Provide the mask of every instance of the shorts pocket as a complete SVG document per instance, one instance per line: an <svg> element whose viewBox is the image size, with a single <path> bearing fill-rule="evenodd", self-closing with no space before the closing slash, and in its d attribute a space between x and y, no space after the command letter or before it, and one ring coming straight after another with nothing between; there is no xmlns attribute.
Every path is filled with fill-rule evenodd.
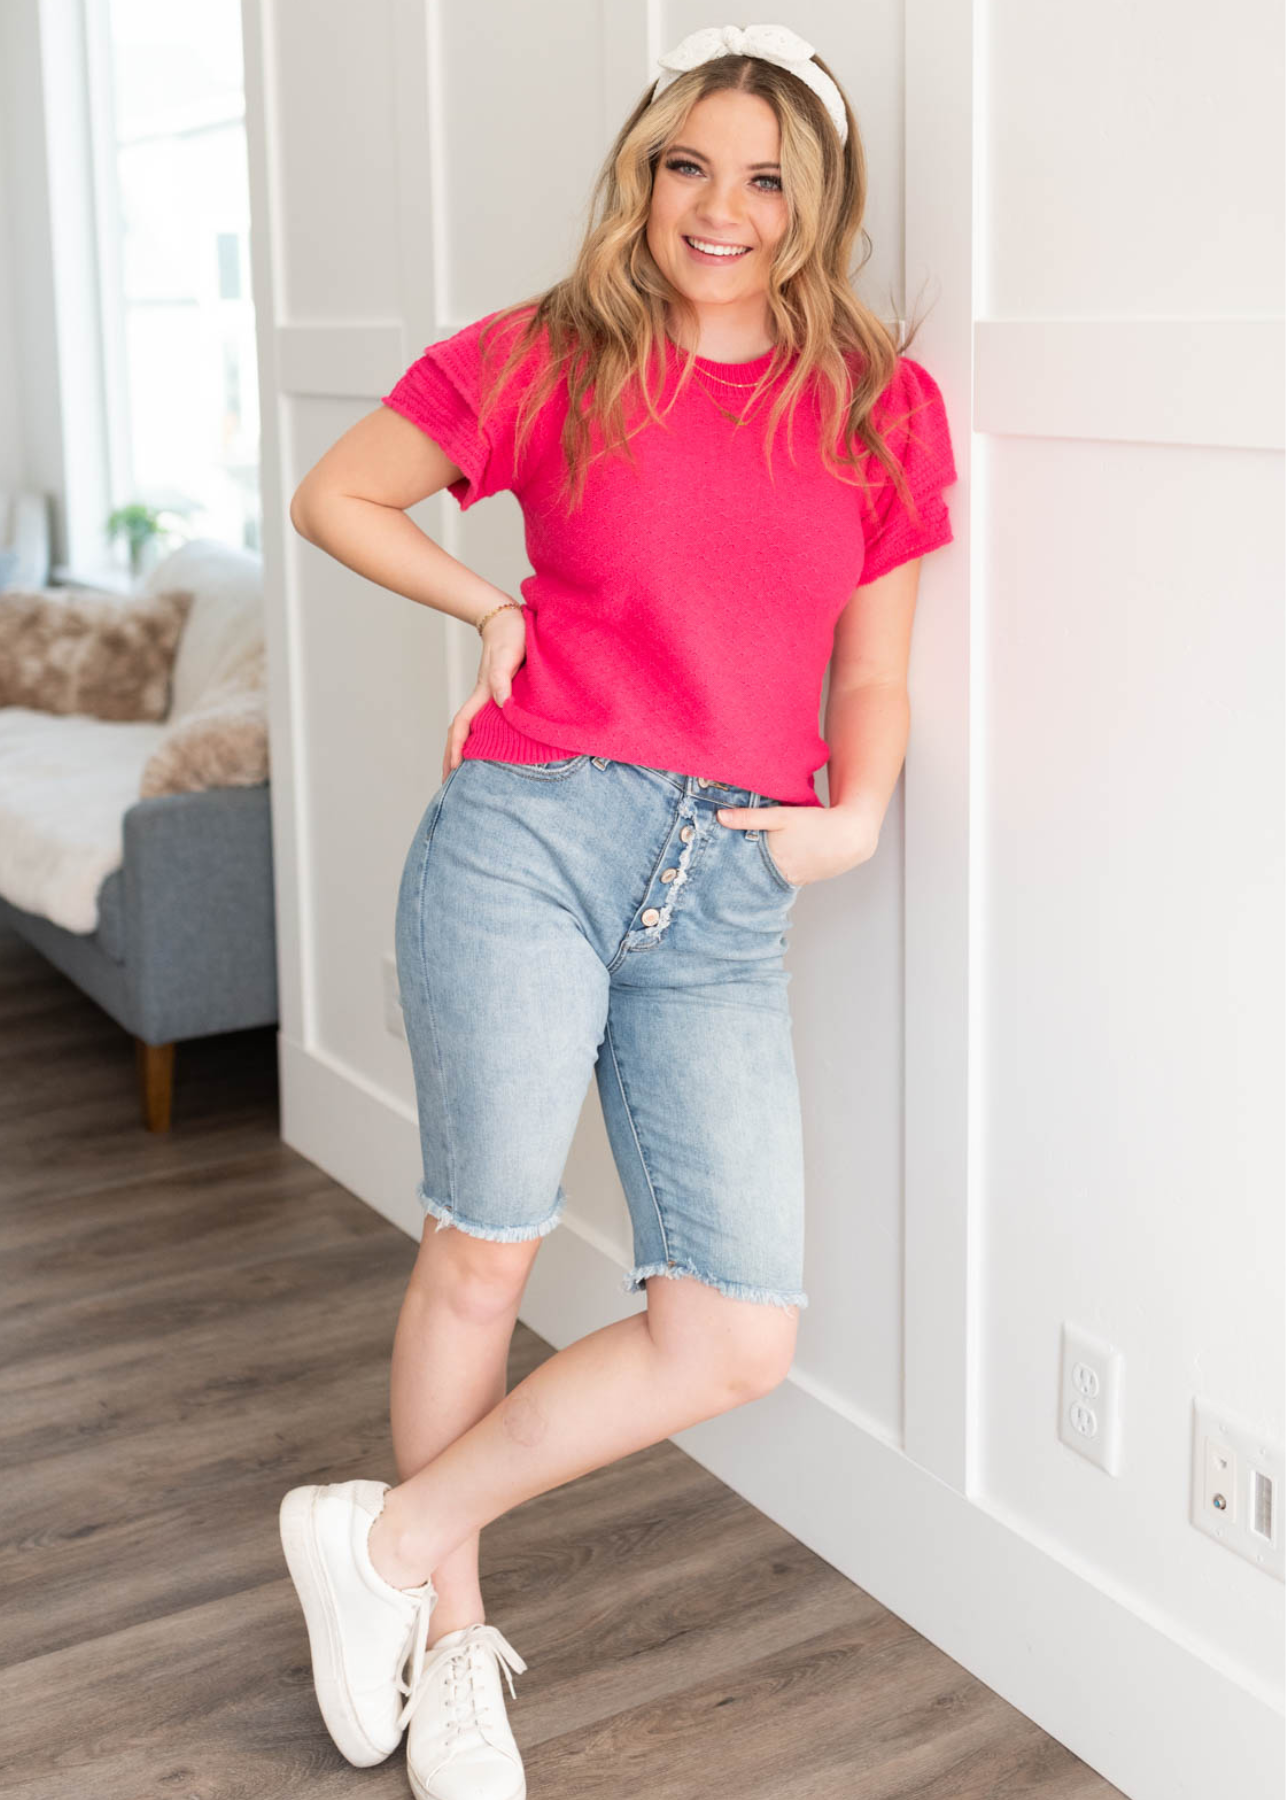
<svg viewBox="0 0 1286 1800"><path fill-rule="evenodd" d="M780 870L770 850L771 832L761 829L758 834L758 841L763 862L773 880L788 893L794 895L802 891L803 884L799 884L789 881Z"/></svg>

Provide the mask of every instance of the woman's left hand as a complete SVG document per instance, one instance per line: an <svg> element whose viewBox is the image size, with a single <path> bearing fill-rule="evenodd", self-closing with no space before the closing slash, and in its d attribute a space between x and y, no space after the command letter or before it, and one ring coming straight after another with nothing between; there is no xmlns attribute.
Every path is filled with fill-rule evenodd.
<svg viewBox="0 0 1286 1800"><path fill-rule="evenodd" d="M859 813L842 807L783 806L719 807L716 816L723 825L735 829L761 829L772 833L771 858L785 879L799 887L837 875L870 859L878 844L878 825Z"/></svg>

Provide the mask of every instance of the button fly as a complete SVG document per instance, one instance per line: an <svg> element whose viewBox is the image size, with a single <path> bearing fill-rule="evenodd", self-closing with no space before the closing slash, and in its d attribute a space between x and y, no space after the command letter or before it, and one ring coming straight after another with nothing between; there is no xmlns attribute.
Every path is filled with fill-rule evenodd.
<svg viewBox="0 0 1286 1800"><path fill-rule="evenodd" d="M652 926L658 923L661 916L659 910L655 908L649 908L641 914L641 922L646 926Z"/></svg>
<svg viewBox="0 0 1286 1800"><path fill-rule="evenodd" d="M682 827L679 835L682 841L686 843L691 841L695 833L695 827L690 824L686 824Z"/></svg>
<svg viewBox="0 0 1286 1800"><path fill-rule="evenodd" d="M678 870L674 866L664 870L661 874L660 878L663 883L668 883L674 880L678 874Z"/></svg>

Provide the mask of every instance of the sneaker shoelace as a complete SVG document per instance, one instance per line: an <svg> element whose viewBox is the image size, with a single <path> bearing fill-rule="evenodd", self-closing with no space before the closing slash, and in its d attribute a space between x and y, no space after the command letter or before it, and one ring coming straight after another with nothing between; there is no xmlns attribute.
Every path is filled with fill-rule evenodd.
<svg viewBox="0 0 1286 1800"><path fill-rule="evenodd" d="M482 1622L468 1628L464 1637L453 1643L442 1643L426 1654L427 1608L422 1630L417 1629L407 1651L412 1665L409 1683L399 1677L398 1688L407 1698L398 1719L399 1730L408 1723L439 1669L446 1663L450 1713L447 1735L448 1745L469 1722L485 1723L489 1718L489 1696L479 1680L487 1655L503 1670L512 1698L515 1692L512 1672L525 1672L527 1664L494 1625Z"/></svg>
<svg viewBox="0 0 1286 1800"><path fill-rule="evenodd" d="M438 1597L430 1579L416 1592L405 1590L415 1603L415 1609L411 1619L403 1651L398 1664L398 1689L405 1694L415 1686L424 1663L431 1615ZM409 1661L412 1670L410 1684L403 1682L402 1675Z"/></svg>

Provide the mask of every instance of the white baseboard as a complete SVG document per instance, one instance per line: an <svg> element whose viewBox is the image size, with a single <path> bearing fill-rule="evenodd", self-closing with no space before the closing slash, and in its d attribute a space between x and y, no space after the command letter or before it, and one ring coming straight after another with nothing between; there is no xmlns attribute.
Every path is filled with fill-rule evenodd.
<svg viewBox="0 0 1286 1800"><path fill-rule="evenodd" d="M861 1426L800 1368L766 1398L674 1435L674 1443L987 1685L1133 1800L1279 1800L1286 1784L1281 1696L1260 1690L1246 1670L1219 1666L1204 1645L1184 1641L1181 1621L1142 1615L1133 1596L1108 1592L1090 1572L921 1469L896 1446ZM416 1121L386 1093L285 1038L279 1035L282 1139L418 1241L424 1219L413 1191L421 1173ZM625 1266L568 1209L558 1229L545 1238L530 1277L521 1318L557 1349L643 1305L618 1287Z"/></svg>

